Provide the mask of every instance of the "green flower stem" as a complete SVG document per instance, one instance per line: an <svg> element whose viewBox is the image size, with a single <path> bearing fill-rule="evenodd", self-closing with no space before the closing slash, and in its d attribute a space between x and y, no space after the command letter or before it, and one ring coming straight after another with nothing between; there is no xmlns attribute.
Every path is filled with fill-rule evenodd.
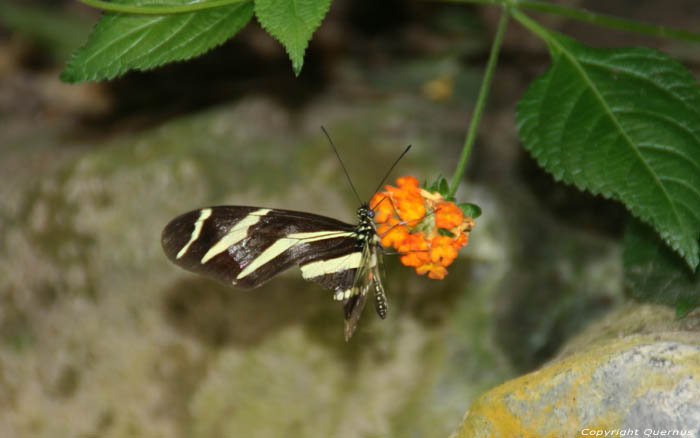
<svg viewBox="0 0 700 438"><path fill-rule="evenodd" d="M561 5L535 0L432 0L441 2L498 5L510 4L514 9L529 10L562 16L588 23L614 29L639 33L659 37L665 37L696 42L700 41L700 33L666 26L657 25L630 20Z"/></svg>
<svg viewBox="0 0 700 438"><path fill-rule="evenodd" d="M166 15L171 14L186 13L225 6L237 3L247 2L253 0L211 0L203 2L184 5L165 5L151 6L145 5L137 6L120 4L98 0L77 0L87 5L100 9L113 12L134 14L151 15Z"/></svg>
<svg viewBox="0 0 700 438"><path fill-rule="evenodd" d="M465 171L470 152L476 137L477 130L486 102L492 81L500 49L511 11L510 5L505 5L502 12L498 25L497 30L488 61L486 69L467 134L457 168L452 179L448 196L454 196Z"/></svg>

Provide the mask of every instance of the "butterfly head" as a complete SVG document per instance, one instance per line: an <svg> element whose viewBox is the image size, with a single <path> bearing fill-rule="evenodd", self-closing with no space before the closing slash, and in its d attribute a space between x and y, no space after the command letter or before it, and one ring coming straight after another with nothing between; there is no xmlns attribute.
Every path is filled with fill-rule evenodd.
<svg viewBox="0 0 700 438"><path fill-rule="evenodd" d="M365 203L358 208L357 214L361 223L371 221L375 218L375 214L374 210L370 208L368 204Z"/></svg>
<svg viewBox="0 0 700 438"><path fill-rule="evenodd" d="M358 225L356 226L355 231L360 238L360 241L365 242L369 241L376 232L375 231L373 220L375 216L374 210L370 208L368 204L362 204L358 209L357 213L359 221Z"/></svg>

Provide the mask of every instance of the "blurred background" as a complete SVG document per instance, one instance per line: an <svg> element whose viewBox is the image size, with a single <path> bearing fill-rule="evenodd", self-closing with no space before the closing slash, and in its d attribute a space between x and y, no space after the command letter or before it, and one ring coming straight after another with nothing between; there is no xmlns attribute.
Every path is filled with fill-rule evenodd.
<svg viewBox="0 0 700 438"><path fill-rule="evenodd" d="M386 170L407 144L415 146L393 173L428 180L454 172L500 10L481 6L399 1L337 0L310 43L301 75L295 78L283 48L254 22L225 44L196 59L99 83L63 84L57 78L70 54L84 43L101 13L71 0L0 0L0 389L0 437L371 437L446 436L456 427L472 399L486 389L541 365L587 325L623 304L620 239L628 215L621 206L554 182L521 148L515 128L515 104L530 82L549 66L547 47L514 22L509 26L487 109L458 199L479 204L483 210L467 245L443 282L425 279L387 256L388 319L380 321L369 305L351 342L342 342L342 309L319 285L304 282L296 267L255 291L233 290L183 271L168 262L160 247L160 230L174 215L210 204L252 205L307 210L354 223L357 202L319 126L329 130L362 197L368 199ZM582 0L563 3L623 17L697 30L700 7L697 1ZM666 51L698 74L700 55L697 45L606 30L554 17L531 14L543 23L594 46L648 45Z"/></svg>

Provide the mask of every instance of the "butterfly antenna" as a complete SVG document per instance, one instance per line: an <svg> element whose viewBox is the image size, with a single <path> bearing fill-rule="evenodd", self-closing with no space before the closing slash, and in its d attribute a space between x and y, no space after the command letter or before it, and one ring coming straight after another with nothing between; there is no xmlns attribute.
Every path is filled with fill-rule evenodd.
<svg viewBox="0 0 700 438"><path fill-rule="evenodd" d="M399 162L406 154L410 149L413 145L408 145L407 147L392 165L373 193L375 193L379 190L391 173L395 167Z"/></svg>
<svg viewBox="0 0 700 438"><path fill-rule="evenodd" d="M351 187L357 198L360 204L364 204L360 197L356 189L342 160L330 136L326 130L322 125L321 129L327 138L340 163L343 170L349 182Z"/></svg>

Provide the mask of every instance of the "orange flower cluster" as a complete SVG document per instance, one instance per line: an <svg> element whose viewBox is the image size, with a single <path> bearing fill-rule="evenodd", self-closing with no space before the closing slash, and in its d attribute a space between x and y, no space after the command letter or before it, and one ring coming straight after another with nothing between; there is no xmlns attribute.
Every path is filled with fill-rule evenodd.
<svg viewBox="0 0 700 438"><path fill-rule="evenodd" d="M417 179L411 176L397 178L397 187L386 185L386 191L376 193L369 203L375 212L375 220L379 225L377 231L381 239L381 244L386 247L392 247L402 254L401 259L402 264L413 267L419 275L426 275L433 279L443 279L447 272L447 268L457 257L459 248L467 244L469 233L475 223L471 217L465 217L463 211L455 203L444 200L443 196L437 192L431 193L420 187Z"/></svg>

